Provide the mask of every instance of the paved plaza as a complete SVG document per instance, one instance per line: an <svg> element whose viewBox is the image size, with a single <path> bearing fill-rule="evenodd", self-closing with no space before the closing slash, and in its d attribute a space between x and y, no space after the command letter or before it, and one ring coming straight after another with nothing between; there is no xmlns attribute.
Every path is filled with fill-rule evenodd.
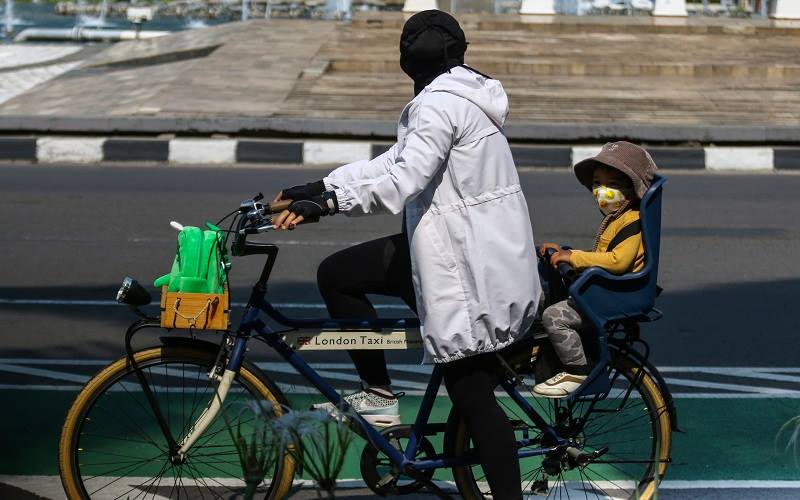
<svg viewBox="0 0 800 500"><path fill-rule="evenodd" d="M732 126L790 127L800 124L800 30L797 24L772 21L695 18L656 22L652 18L632 17L603 19L559 17L557 21L516 16L461 16L470 44L466 62L500 79L510 95L510 124L575 124L601 127L606 124L725 127ZM232 118L283 118L298 120L372 121L390 125L411 95L411 84L399 68L397 42L404 17L402 13L358 13L352 23L287 19L257 20L177 33L162 38L119 43L86 56L79 65L62 57L12 76L40 84L13 97L7 89L5 102L0 105L0 117L73 117L225 119ZM0 70L11 76L13 67Z"/></svg>

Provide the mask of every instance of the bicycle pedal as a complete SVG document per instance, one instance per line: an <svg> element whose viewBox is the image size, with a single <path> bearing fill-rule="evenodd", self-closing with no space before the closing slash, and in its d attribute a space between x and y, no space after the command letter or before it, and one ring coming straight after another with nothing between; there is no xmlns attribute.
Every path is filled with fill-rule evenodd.
<svg viewBox="0 0 800 500"><path fill-rule="evenodd" d="M532 494L539 496L544 496L548 495L549 490L548 479L544 479L542 480L535 480L532 485Z"/></svg>

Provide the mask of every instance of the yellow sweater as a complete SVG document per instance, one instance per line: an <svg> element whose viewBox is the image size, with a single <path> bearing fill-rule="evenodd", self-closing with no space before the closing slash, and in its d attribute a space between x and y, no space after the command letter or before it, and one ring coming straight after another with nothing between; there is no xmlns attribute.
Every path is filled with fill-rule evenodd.
<svg viewBox="0 0 800 500"><path fill-rule="evenodd" d="M570 264L577 272L589 267L599 267L615 274L640 271L644 265L644 250L641 233L632 236L619 243L611 252L606 251L610 243L618 232L628 224L639 219L639 211L632 209L625 212L618 218L610 223L600 236L598 247L596 251L590 251L573 250L570 257Z"/></svg>

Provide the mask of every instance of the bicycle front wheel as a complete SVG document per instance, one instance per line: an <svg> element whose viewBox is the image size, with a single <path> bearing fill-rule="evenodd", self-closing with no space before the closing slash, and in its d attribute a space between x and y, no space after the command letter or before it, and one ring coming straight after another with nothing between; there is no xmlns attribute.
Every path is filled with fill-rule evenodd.
<svg viewBox="0 0 800 500"><path fill-rule="evenodd" d="M532 405L557 431L560 436L578 442L582 455L578 460L564 449L555 450L547 455L520 459L522 490L525 495L540 495L547 498L626 499L649 500L655 497L658 483L666 471L671 450L671 425L665 402L654 380L630 359L612 350L609 376L612 382L612 389L607 398L596 401L581 401L569 405L562 400L537 397L530 391L534 381L526 379L517 389L528 393ZM454 478L459 491L466 500L493 498L481 465L453 468ZM475 456L468 430L463 420L455 413L449 418L445 449L453 456ZM497 400L513 422L517 439L532 438L536 446L548 446L541 443L542 433L510 398L499 396Z"/></svg>
<svg viewBox="0 0 800 500"><path fill-rule="evenodd" d="M90 380L77 396L67 415L62 431L59 450L59 466L63 486L69 499L128 498L228 498L245 490L244 474L238 453L227 425L237 426L247 440L260 420L256 412L245 410L256 406L269 408L278 417L289 404L274 384L249 363L244 364L235 378L219 414L190 450L182 463L176 464L170 461L169 447L132 366L122 357L107 367ZM195 422L215 393L216 385L208 376L216 357L215 351L195 346L161 346L134 353L135 360L145 376L175 439L180 441ZM256 491L259 498L280 498L290 489L294 473L294 463L287 454L281 454Z"/></svg>

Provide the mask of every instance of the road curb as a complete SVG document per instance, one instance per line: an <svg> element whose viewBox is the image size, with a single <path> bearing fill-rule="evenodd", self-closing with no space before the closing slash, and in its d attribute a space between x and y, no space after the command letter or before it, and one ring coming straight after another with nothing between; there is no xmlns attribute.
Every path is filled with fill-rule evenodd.
<svg viewBox="0 0 800 500"><path fill-rule="evenodd" d="M25 161L45 164L54 163L96 164L103 162L155 162L176 165L216 164L220 165L285 163L312 166L335 165L373 158L388 150L391 144L384 142L321 139L307 140L262 140L247 138L176 138L169 139L80 136L45 136L41 137L0 137L0 161ZM666 169L709 170L718 171L753 171L800 170L800 149L782 146L753 147L749 146L729 147L712 146L682 147L653 146L648 148L659 168ZM511 148L517 167L566 168L599 152L602 144L548 145L525 145L512 143Z"/></svg>
<svg viewBox="0 0 800 500"><path fill-rule="evenodd" d="M108 135L149 135L160 134L203 135L207 136L218 134L236 137L291 137L301 140L315 138L380 141L392 140L397 134L397 119L357 119L282 117L201 117L118 116L114 117L9 115L3 114L0 118L0 133L7 135L61 135L65 134ZM789 125L771 125L661 124L609 122L544 123L511 120L503 127L508 140L541 144L554 143L593 143L624 139L636 142L667 144L694 142L705 144L797 144L800 140L800 127Z"/></svg>

